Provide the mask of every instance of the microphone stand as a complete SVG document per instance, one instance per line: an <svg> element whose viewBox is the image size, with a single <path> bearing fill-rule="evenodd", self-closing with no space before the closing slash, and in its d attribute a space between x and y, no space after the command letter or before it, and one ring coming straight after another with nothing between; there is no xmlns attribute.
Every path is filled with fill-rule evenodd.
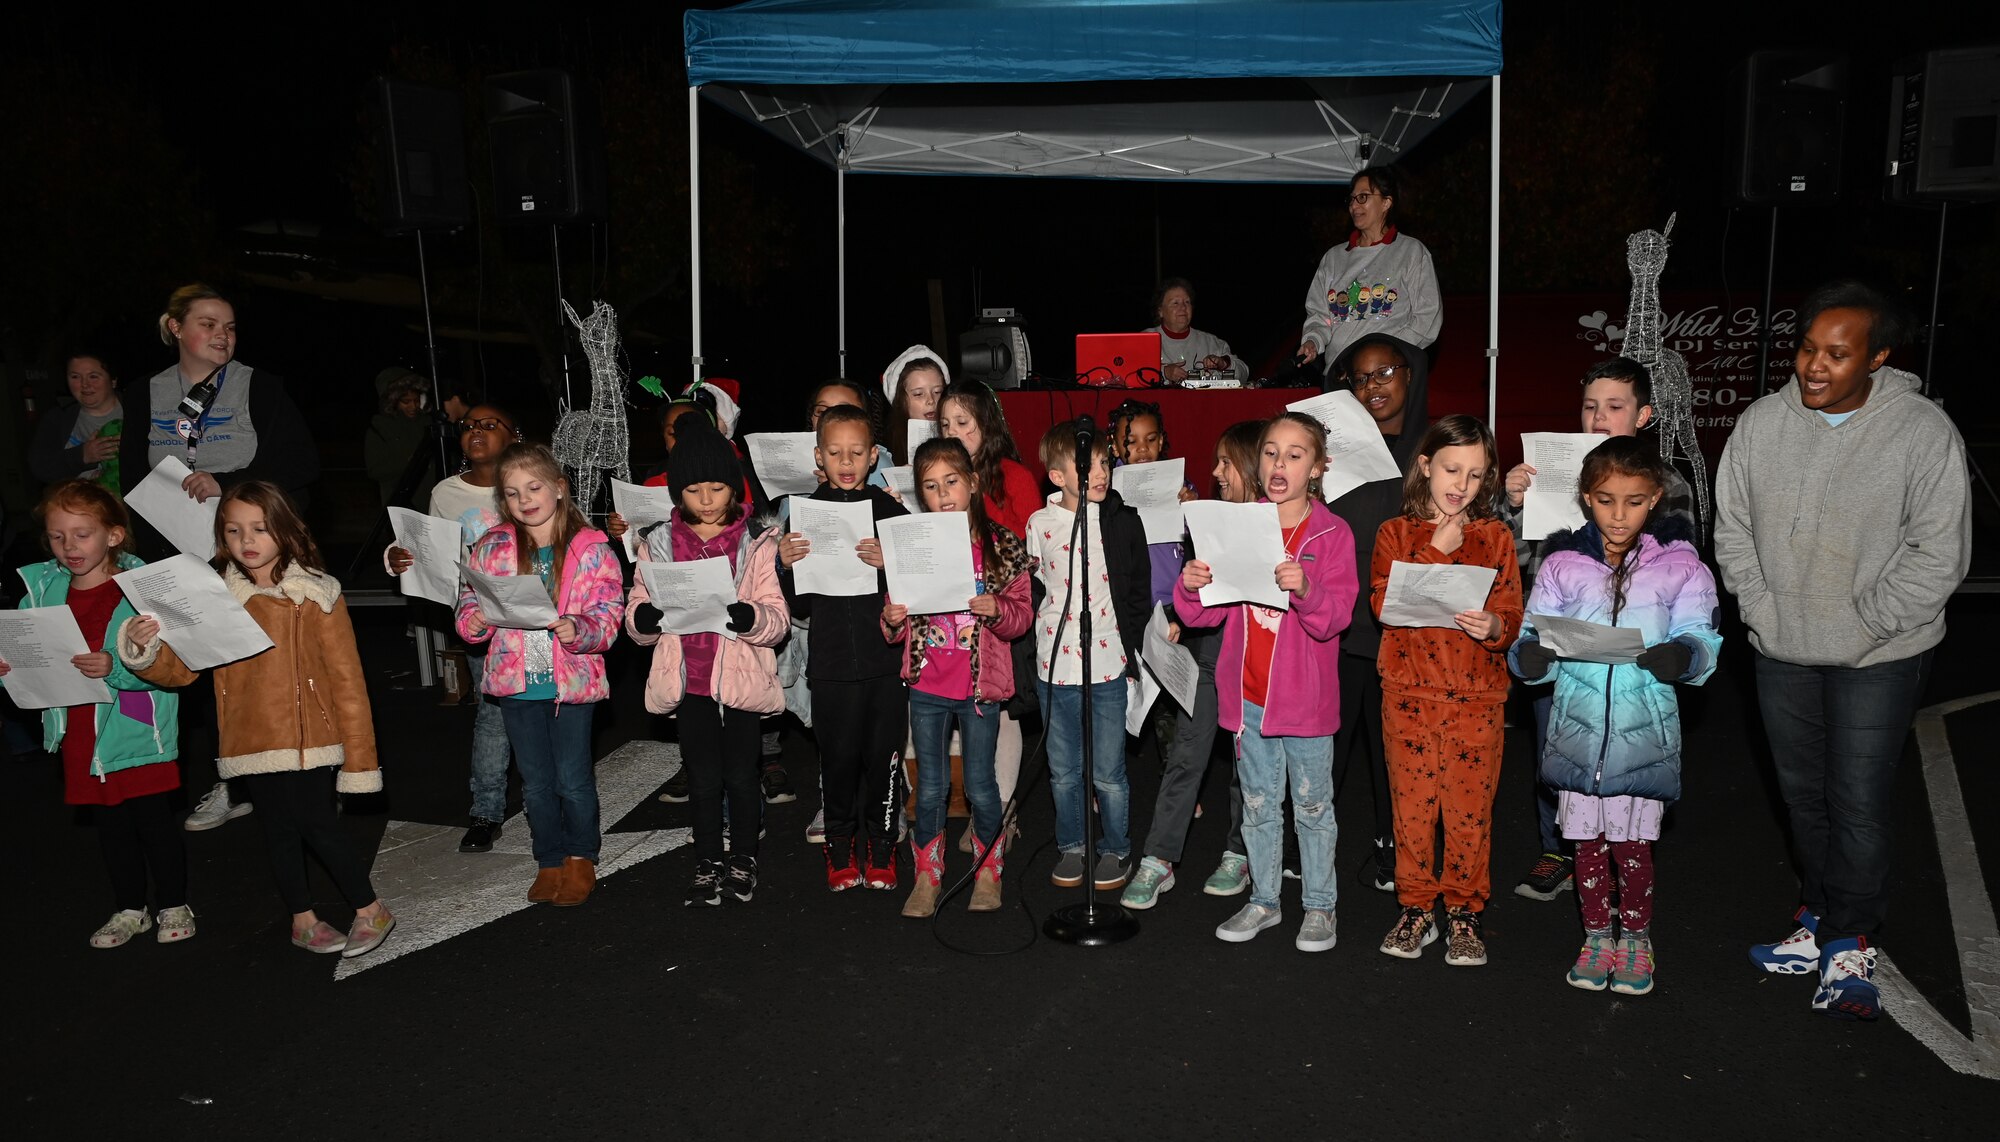
<svg viewBox="0 0 2000 1142"><path fill-rule="evenodd" d="M1044 923L1044 934L1053 941L1089 947L1102 946L1122 942L1138 935L1139 925L1131 913L1118 903L1099 904L1095 887L1095 812L1089 804L1095 789L1090 657L1093 644L1089 595L1087 520L1091 468L1094 464L1094 447L1079 448L1075 466L1078 476L1078 510L1073 528L1071 548L1078 560L1076 579L1079 601L1076 615L1081 676L1080 697L1084 840L1084 903L1054 909ZM1051 656L1059 655L1060 647L1054 647Z"/></svg>

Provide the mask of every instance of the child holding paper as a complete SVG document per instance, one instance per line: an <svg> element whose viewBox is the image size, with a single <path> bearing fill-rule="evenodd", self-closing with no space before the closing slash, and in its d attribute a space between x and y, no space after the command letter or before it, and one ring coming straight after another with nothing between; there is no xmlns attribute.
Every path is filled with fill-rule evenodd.
<svg viewBox="0 0 2000 1142"><path fill-rule="evenodd" d="M91 650L70 662L86 678L102 679L111 690L111 702L43 709L44 749L61 757L65 805L89 805L118 911L88 939L92 948L115 948L158 925L155 939L164 945L193 937L196 921L188 904L185 842L174 818L169 796L181 785L176 761L178 696L137 677L106 646L122 623L137 616L112 576L144 564L126 549L131 522L117 497L93 481L74 480L52 485L35 511L51 559L19 570L26 589L20 608L68 607ZM159 909L150 915L146 908L149 871ZM11 670L0 658L0 686Z"/></svg>
<svg viewBox="0 0 2000 1142"><path fill-rule="evenodd" d="M1490 816L1502 755L1507 672L1504 656L1522 621L1522 595L1511 532L1493 516L1498 489L1494 440L1486 425L1467 415L1443 417L1425 433L1405 481L1403 514L1381 525L1375 541L1371 572L1371 608L1382 630L1378 667L1382 681L1384 741L1395 812L1396 890L1403 912L1380 946L1384 954L1413 959L1438 936L1433 917L1436 898L1443 893L1448 930L1447 965L1484 965L1487 955L1479 918L1490 892ZM1396 562L1489 567L1496 572L1482 608L1457 613L1452 628L1394 626L1381 620L1391 570ZM1444 830L1443 876L1433 873L1435 834L1441 816Z"/></svg>
<svg viewBox="0 0 2000 1142"><path fill-rule="evenodd" d="M1285 559L1273 568L1275 583L1290 595L1284 611L1250 603L1208 607L1199 594L1214 578L1200 551L1187 563L1175 592L1175 608L1188 626L1224 626L1216 670L1218 722L1236 736L1252 899L1215 930L1219 940L1243 943L1282 921L1283 804L1289 789L1299 842L1305 915L1294 944L1299 950L1319 953L1335 946L1337 887L1334 860L1337 827L1330 783L1339 705L1326 699L1337 678L1340 634L1348 625L1358 584L1352 531L1323 504L1319 482L1328 460L1324 428L1309 416L1289 410L1267 424L1259 448L1259 476L1265 502L1275 503Z"/></svg>
<svg viewBox="0 0 2000 1142"><path fill-rule="evenodd" d="M469 547L500 521L496 493L499 458L507 447L523 439L514 417L496 404L481 404L470 408L458 426L464 468L431 487L428 514L459 523L462 543ZM481 692L486 663L486 653L470 647L466 659L476 701L469 783L472 802L468 827L459 844L459 852L488 852L501 835L506 812L507 771L510 754L501 708ZM392 575L405 574L414 563L410 551L392 544L385 552L385 565Z"/></svg>
<svg viewBox="0 0 2000 1142"><path fill-rule="evenodd" d="M793 570L813 549L802 533L786 533L778 544L778 580L795 623L811 620L805 672L816 702L815 731L819 743L828 889L839 892L861 885L886 891L896 888L897 805L895 776L907 735L908 701L901 683L899 653L881 638L879 627L886 591L878 572L876 590L862 595L825 595L797 590ZM808 497L815 502L866 503L874 521L907 515L907 510L884 491L866 483L875 449L871 424L864 408L840 403L816 411L816 458L826 480ZM881 547L871 531L852 554L878 569L881 565Z"/></svg>
<svg viewBox="0 0 2000 1142"><path fill-rule="evenodd" d="M1125 767L1126 680L1140 669L1139 650L1151 611L1143 521L1110 487L1109 443L1098 436L1088 457L1089 478L1080 477L1077 422L1065 421L1046 431L1039 454L1059 494L1029 519L1027 541L1044 593L1035 621L1038 695L1047 726L1049 778L1057 809L1057 833L1061 854L1050 879L1059 887L1076 887L1090 874L1098 891L1121 889L1130 877L1129 784ZM1087 732L1093 745L1093 790L1102 825L1093 869L1084 847L1084 813L1090 810L1082 772L1082 735ZM1084 534L1089 566L1088 588L1076 582L1081 553L1071 550L1078 513L1085 513ZM1088 673L1084 666L1078 619L1087 605L1092 625ZM1091 724L1082 724L1082 690L1091 687Z"/></svg>
<svg viewBox="0 0 2000 1142"><path fill-rule="evenodd" d="M530 902L570 906L583 904L594 890L601 835L590 736L593 704L609 697L603 657L615 641L624 606L620 567L602 532L591 527L571 496L568 482L548 449L535 443L508 446L498 462L500 504L506 519L488 530L472 548L465 566L484 575L537 575L560 616L546 631L491 626L470 586L462 591L456 610L457 630L469 645L488 648L482 692L498 701L521 780L538 872L527 893Z"/></svg>
<svg viewBox="0 0 2000 1142"><path fill-rule="evenodd" d="M1540 640L1530 618L1509 656L1516 674L1530 683L1554 680L1554 707L1538 769L1543 783L1558 792L1557 818L1563 835L1576 843L1576 886L1586 939L1566 980L1578 988L1640 996L1653 990L1651 843L1658 839L1666 806L1680 795L1680 732L1674 683L1699 685L1714 671L1721 640L1714 626L1718 592L1682 517L1660 513L1667 467L1653 448L1630 436L1615 436L1586 455L1579 484L1588 524L1548 536L1528 612L1642 630L1648 647L1633 663L1605 664L1568 660ZM1618 902L1615 931L1610 901L1615 867Z"/></svg>
<svg viewBox="0 0 2000 1142"><path fill-rule="evenodd" d="M1654 412L1649 371L1643 364L1625 357L1616 357L1596 363L1583 377L1579 431L1612 437L1636 437L1652 423ZM1540 849L1538 858L1516 886L1515 894L1531 899L1549 901L1571 886L1573 860L1556 824L1557 793L1537 780L1536 789ZM1525 591L1531 591L1544 554L1543 540L1522 542L1525 497L1538 471L1525 461L1506 473L1506 494L1498 505L1498 516L1507 523L1518 545ZM1692 488L1674 466L1662 463L1663 493L1655 515L1678 517L1698 545L1700 533ZM1532 700L1538 757L1546 741L1551 695L1540 687Z"/></svg>
<svg viewBox="0 0 2000 1142"><path fill-rule="evenodd" d="M1024 635L1032 618L1030 590L1032 563L1025 546L1014 534L989 522L971 457L958 440L936 439L919 446L913 465L927 512L966 512L971 540L975 583L965 611L911 616L907 607L889 599L881 610L881 633L888 643L903 646L902 679L909 684L910 719L918 766L916 827L911 839L916 868L914 888L901 913L908 917L928 917L935 912L945 861L943 837L951 777L949 745L954 721L959 732L966 798L972 810L977 872L969 910L992 911L1000 908L1004 847L1000 842L1002 800L995 780L994 760L1001 704L1013 694L1016 683L1008 642Z"/></svg>
<svg viewBox="0 0 2000 1142"><path fill-rule="evenodd" d="M881 374L882 391L890 406L888 430L889 443L894 454L899 457L910 456L909 422L913 420L938 421L941 399L950 380L949 371L941 356L924 344L911 346L895 358Z"/></svg>
<svg viewBox="0 0 2000 1142"><path fill-rule="evenodd" d="M1127 400L1113 414L1115 441L1126 465L1152 463L1169 458L1170 444L1160 407L1156 403ZM1179 576L1186 555L1180 541L1148 543L1151 599L1154 605L1171 606L1174 584ZM1179 497L1183 503L1200 498L1192 485L1184 480Z"/></svg>
<svg viewBox="0 0 2000 1142"><path fill-rule="evenodd" d="M756 530L739 497L733 449L705 420L685 421L669 459L670 485L678 506L670 523L673 562L727 558L737 595L728 606L730 639L714 633L677 634L661 631L662 610L651 603L643 576L635 576L625 623L636 643L654 647L646 688L646 707L655 714L677 714L683 768L689 772L697 865L684 905L719 906L722 894L748 903L756 889L763 799L759 784L759 718L785 708L773 648L789 634L790 617L778 575L778 530L771 526ZM723 798L726 786L730 819L728 859L724 861Z"/></svg>
<svg viewBox="0 0 2000 1142"><path fill-rule="evenodd" d="M1175 865L1180 862L1191 823L1198 810L1201 785L1213 756L1218 720L1218 700L1215 682L1221 633L1213 628L1183 627L1175 620L1176 640L1194 656L1198 674L1193 712L1173 706L1174 733L1166 755L1143 857L1120 898L1122 906L1141 910L1153 908L1159 895L1175 886ZM1229 427L1216 442L1212 473L1220 499L1243 504L1257 499L1258 457L1265 421L1243 421ZM1248 888L1249 873L1243 838L1241 796L1232 772L1230 831L1222 861L1202 889L1208 895L1234 896ZM1170 587L1168 615L1173 618ZM1174 573L1178 579L1180 563L1177 559ZM1148 545L1149 557L1158 545Z"/></svg>
<svg viewBox="0 0 2000 1142"><path fill-rule="evenodd" d="M347 604L288 495L272 483L250 479L222 492L216 524L219 569L225 585L274 645L266 651L213 670L219 737L218 771L225 780L243 776L260 811L275 876L290 917L292 944L313 953L357 957L379 946L397 922L370 884L367 858L356 852L337 826L334 793L374 793L381 789L372 714ZM144 616L127 619L118 630L118 655L127 668L154 685L184 688L196 679L173 648L160 639L158 621ZM356 911L346 935L317 917L304 863L309 848Z"/></svg>

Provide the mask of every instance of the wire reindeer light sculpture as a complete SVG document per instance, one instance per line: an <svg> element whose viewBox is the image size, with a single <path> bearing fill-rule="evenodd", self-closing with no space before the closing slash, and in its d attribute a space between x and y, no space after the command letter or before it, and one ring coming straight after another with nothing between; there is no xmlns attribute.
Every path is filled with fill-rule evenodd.
<svg viewBox="0 0 2000 1142"><path fill-rule="evenodd" d="M591 375L591 401L588 410L571 410L565 405L552 439L552 451L559 465L569 474L574 499L586 514L598 519L599 493L609 495L605 475L631 483L630 448L624 393L627 374L620 360L620 338L613 306L597 301L587 319L581 318L565 299L562 308L567 318L578 330Z"/></svg>
<svg viewBox="0 0 2000 1142"><path fill-rule="evenodd" d="M1695 431L1691 378L1684 356L1664 346L1659 280L1670 251L1669 237L1678 214L1672 214L1663 231L1642 230L1627 237L1627 263L1633 277L1622 352L1647 368L1651 375L1655 416L1660 436L1660 452L1666 463L1684 462L1696 495L1698 519L1704 533L1710 522L1710 501L1706 465Z"/></svg>

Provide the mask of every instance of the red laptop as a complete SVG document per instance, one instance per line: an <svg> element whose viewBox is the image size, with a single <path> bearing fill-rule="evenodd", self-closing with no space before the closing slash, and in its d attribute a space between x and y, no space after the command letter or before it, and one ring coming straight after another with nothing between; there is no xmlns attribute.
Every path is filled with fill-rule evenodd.
<svg viewBox="0 0 2000 1142"><path fill-rule="evenodd" d="M1079 334L1076 338L1076 376L1078 384L1100 387L1148 387L1161 383L1160 362L1160 335L1155 332L1110 334Z"/></svg>

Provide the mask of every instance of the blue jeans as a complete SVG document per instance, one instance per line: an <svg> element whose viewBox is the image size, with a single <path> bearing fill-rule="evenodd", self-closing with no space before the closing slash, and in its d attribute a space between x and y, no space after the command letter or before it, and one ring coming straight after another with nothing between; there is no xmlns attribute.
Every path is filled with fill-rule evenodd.
<svg viewBox="0 0 2000 1142"><path fill-rule="evenodd" d="M1247 701L1243 702L1243 728L1237 739L1237 769L1242 788L1244 811L1243 832L1252 879L1251 902L1263 908L1279 908L1282 879L1284 805L1288 784L1299 843L1303 906L1307 909L1333 911L1337 901L1337 877L1334 861L1338 826L1332 796L1334 737L1263 736L1264 708Z"/></svg>
<svg viewBox="0 0 2000 1142"><path fill-rule="evenodd" d="M921 849L945 831L951 780L949 746L954 718L960 734L965 795L972 812L974 829L982 844L990 845L998 835L1002 806L995 774L995 757L1002 704L948 699L911 687L909 716L912 740L918 762L918 787L914 844Z"/></svg>
<svg viewBox="0 0 2000 1142"><path fill-rule="evenodd" d="M1804 903L1819 919L1817 933L1822 948L1831 940L1877 934L1888 904L1887 875L1892 854L1893 795L1896 771L1934 653L1928 651L1907 659L1861 668L1794 665L1757 654L1756 671L1759 704L1781 794L1788 808Z"/></svg>
<svg viewBox="0 0 2000 1142"><path fill-rule="evenodd" d="M1101 825L1097 853L1123 859L1131 853L1128 835L1130 789L1125 766L1126 681L1119 678L1091 685L1091 738L1093 745L1093 782ZM1065 853L1084 853L1083 819L1086 803L1082 780L1082 687L1036 683L1047 728L1047 751L1050 781L1056 804L1058 846Z"/></svg>
<svg viewBox="0 0 2000 1142"><path fill-rule="evenodd" d="M476 703L469 784L472 800L470 816L498 822L505 819L507 773L510 754L506 725L498 700L483 693L486 654L467 652L466 660Z"/></svg>
<svg viewBox="0 0 2000 1142"><path fill-rule="evenodd" d="M594 705L563 705L553 701L504 698L498 700L523 782L523 799L532 837L533 852L539 868L559 868L571 855L596 862L600 849L599 805L590 745Z"/></svg>

